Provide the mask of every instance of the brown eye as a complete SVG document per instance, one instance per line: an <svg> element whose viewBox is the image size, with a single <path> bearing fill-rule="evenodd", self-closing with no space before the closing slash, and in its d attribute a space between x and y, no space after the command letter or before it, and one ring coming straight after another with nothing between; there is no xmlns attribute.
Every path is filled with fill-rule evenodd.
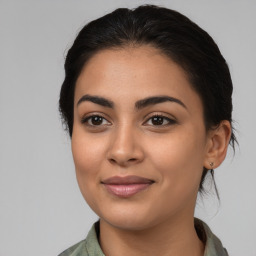
<svg viewBox="0 0 256 256"><path fill-rule="evenodd" d="M106 119L101 116L97 115L91 115L93 116L86 117L81 121L82 123L87 125L88 126L95 126L108 125L110 124Z"/></svg>
<svg viewBox="0 0 256 256"><path fill-rule="evenodd" d="M160 116L156 116L152 118L152 124L155 125L162 125L164 122L164 118Z"/></svg>
<svg viewBox="0 0 256 256"><path fill-rule="evenodd" d="M159 115L155 115L153 116L147 120L146 124L148 125L155 126L166 126L176 124L176 121L165 116Z"/></svg>
<svg viewBox="0 0 256 256"><path fill-rule="evenodd" d="M101 125L103 121L103 118L99 116L95 116L91 117L91 123L94 125Z"/></svg>

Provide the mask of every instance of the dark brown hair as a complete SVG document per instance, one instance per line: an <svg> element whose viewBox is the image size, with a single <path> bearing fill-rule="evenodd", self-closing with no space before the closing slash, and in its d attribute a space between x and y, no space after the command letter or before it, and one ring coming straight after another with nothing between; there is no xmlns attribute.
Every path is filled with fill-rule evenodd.
<svg viewBox="0 0 256 256"><path fill-rule="evenodd" d="M65 64L65 78L60 92L59 107L63 122L69 132L70 137L72 138L74 93L76 81L83 67L89 59L101 50L112 48L122 48L131 45L135 46L146 45L150 45L158 49L164 54L170 58L183 68L187 74L191 84L200 97L202 101L204 109L204 118L206 130L217 127L222 120L228 120L232 125L232 96L233 86L228 66L218 47L210 35L189 19L176 11L165 8L152 5L143 5L134 9L120 8L98 19L92 21L83 27L76 38L72 46L67 53ZM199 192L203 192L203 185L208 169L204 168L199 188ZM232 128L230 143L233 148L236 141L234 133ZM210 171L214 181L214 173L211 169ZM215 188L218 196L215 182L214 182Z"/></svg>

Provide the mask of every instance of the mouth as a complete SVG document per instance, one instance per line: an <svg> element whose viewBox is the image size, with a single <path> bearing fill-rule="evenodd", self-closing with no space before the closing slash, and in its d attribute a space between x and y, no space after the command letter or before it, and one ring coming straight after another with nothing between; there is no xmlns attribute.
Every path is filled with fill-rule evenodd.
<svg viewBox="0 0 256 256"><path fill-rule="evenodd" d="M150 187L153 183L156 183L154 181L143 177L135 176L128 176L122 177L118 176L114 176L104 180L101 183L103 184L107 191L113 195L124 198L127 198L132 196L140 192L145 190Z"/></svg>

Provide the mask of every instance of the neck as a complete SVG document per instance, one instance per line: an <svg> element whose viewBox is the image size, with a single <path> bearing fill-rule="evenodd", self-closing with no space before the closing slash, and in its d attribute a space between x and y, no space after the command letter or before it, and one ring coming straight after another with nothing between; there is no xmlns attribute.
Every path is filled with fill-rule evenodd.
<svg viewBox="0 0 256 256"><path fill-rule="evenodd" d="M100 243L103 251L106 256L115 256L119 255L126 256L130 255L147 256L155 255L168 256L204 256L204 245L198 237L194 225L194 218L192 217L189 219L185 219L181 218L170 221L170 220L149 228L141 230L126 230L115 227L103 220L100 220Z"/></svg>

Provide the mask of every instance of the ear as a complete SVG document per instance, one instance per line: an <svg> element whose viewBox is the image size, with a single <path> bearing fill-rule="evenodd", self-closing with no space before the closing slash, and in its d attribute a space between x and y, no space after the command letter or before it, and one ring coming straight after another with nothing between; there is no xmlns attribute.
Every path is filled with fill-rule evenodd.
<svg viewBox="0 0 256 256"><path fill-rule="evenodd" d="M231 125L229 121L225 120L223 120L218 127L209 131L207 136L208 136L207 140L208 140L207 144L205 160L204 161L204 167L208 169L211 169L216 168L222 163L226 156L227 150L229 143L231 135Z"/></svg>

